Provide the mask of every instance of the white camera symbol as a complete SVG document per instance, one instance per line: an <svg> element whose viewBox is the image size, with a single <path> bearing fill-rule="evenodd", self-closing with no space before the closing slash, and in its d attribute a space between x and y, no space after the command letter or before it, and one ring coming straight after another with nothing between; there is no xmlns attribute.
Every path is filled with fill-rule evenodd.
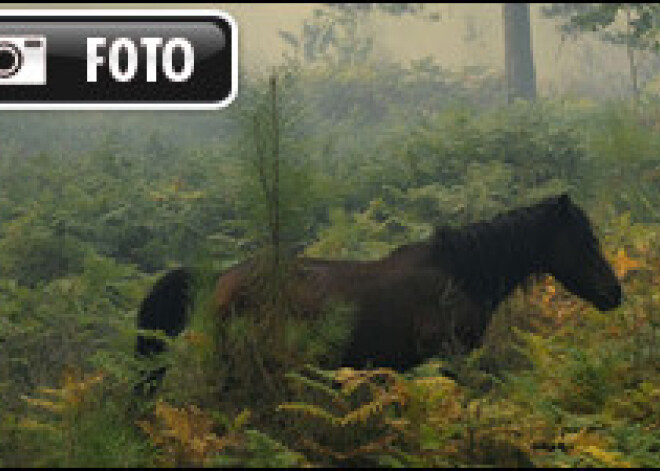
<svg viewBox="0 0 660 471"><path fill-rule="evenodd" d="M38 35L26 35L24 36L0 36L0 85L46 85L46 37Z"/></svg>

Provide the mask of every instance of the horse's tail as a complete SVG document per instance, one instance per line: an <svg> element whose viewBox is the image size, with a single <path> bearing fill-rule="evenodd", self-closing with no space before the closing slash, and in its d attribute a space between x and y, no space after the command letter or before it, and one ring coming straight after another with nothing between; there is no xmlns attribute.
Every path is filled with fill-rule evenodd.
<svg viewBox="0 0 660 471"><path fill-rule="evenodd" d="M137 320L137 329L162 331L170 337L175 337L185 329L188 318L188 309L191 298L191 288L193 276L190 270L182 267L170 271L158 280L143 301L140 307ZM149 358L166 350L166 345L164 341L154 337L139 334L137 338L136 351L137 358ZM140 380L135 389L137 393L153 392L159 385L165 373L164 366L151 371L143 372Z"/></svg>

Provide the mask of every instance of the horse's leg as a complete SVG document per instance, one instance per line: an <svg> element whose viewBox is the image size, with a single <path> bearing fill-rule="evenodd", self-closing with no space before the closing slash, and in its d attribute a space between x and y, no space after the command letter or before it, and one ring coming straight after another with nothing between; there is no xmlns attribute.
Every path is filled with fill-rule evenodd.
<svg viewBox="0 0 660 471"><path fill-rule="evenodd" d="M147 330L159 330L171 337L175 337L184 329L187 319L187 309L189 304L192 275L188 269L178 268L169 272L157 281L142 303L138 314L137 325L138 329ZM144 358L152 357L166 350L165 342L153 337L138 335L136 347L136 356ZM135 388L136 393L153 392L159 385L165 373L165 367L161 367L144 373L142 378Z"/></svg>

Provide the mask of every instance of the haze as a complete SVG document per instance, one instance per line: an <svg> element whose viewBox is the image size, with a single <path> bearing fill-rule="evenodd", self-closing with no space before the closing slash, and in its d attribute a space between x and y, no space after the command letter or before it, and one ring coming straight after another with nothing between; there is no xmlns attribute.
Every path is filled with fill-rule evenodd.
<svg viewBox="0 0 660 471"><path fill-rule="evenodd" d="M365 33L373 35L375 56L404 62L429 56L434 58L444 67L460 71L465 66L486 66L502 74L504 59L501 3L485 4L428 4L427 9L440 13L440 19L437 23L407 15L401 17L375 14L365 23ZM582 95L617 98L628 92L630 82L625 48L597 41L591 34L584 34L576 39L563 39L552 20L541 17L541 4L531 4L531 22L533 49L539 94ZM278 36L279 31L299 32L305 18L309 18L320 4L293 4L177 3L147 4L134 3L129 8L216 8L229 12L238 22L240 38L240 59L248 73L261 73L281 62L288 45ZM91 8L127 8L126 4L103 3L99 4L78 4L72 3L48 4L7 3L1 8ZM654 58L642 56L639 66L643 84L656 67ZM471 34L474 40L467 40Z"/></svg>

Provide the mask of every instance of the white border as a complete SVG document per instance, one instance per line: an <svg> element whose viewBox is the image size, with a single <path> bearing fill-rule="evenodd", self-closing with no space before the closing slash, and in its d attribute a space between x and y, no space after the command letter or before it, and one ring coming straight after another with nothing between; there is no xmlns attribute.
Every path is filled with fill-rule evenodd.
<svg viewBox="0 0 660 471"><path fill-rule="evenodd" d="M0 103L0 110L39 110L43 111L58 110L198 110L215 110L225 108L234 101L238 92L238 30L236 22L233 17L221 10L201 9L137 9L133 10L127 9L36 9L24 10L12 9L4 10L0 9L0 23L3 17L26 16L79 17L78 16L98 17L102 19L104 16L151 17L157 16L170 17L208 16L222 19L231 25L232 87L229 96L223 100L210 103L147 103L131 102L97 103L91 102L69 103L46 102L34 103Z"/></svg>

